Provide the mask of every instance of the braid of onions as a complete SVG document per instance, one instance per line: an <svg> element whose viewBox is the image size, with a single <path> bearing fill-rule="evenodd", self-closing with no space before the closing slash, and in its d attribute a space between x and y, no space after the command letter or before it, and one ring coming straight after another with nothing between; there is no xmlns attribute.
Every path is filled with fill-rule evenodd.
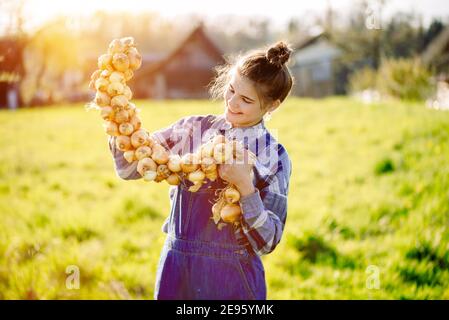
<svg viewBox="0 0 449 320"><path fill-rule="evenodd" d="M100 115L104 121L104 128L107 135L115 137L115 147L120 150L128 163L137 162L137 171L145 181L166 182L171 185L179 185L182 180L188 180L194 184L187 189L191 192L197 192L207 181L215 181L218 177L218 165L226 163L232 163L243 159L245 152L243 145L235 140L228 140L222 135L216 135L198 148L197 152L182 155L171 154L144 129L139 115L140 111L131 101L133 93L126 83L133 78L134 72L142 65L142 58L136 47L134 39L129 37L114 39L109 45L107 52L98 58L98 70L93 72L89 86L92 90L96 90L95 98L88 106L100 110ZM241 209L239 204L240 194L235 186L229 184L221 190L212 208L212 219L219 229L225 224L239 224L241 216ZM247 150L249 164L254 165L256 156Z"/></svg>

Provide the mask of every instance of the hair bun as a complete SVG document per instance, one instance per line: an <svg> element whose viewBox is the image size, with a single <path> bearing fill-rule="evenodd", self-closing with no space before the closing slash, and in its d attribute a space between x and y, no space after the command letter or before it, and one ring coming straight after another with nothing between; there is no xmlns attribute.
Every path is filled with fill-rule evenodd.
<svg viewBox="0 0 449 320"><path fill-rule="evenodd" d="M269 62L270 63L280 68L288 61L293 50L289 48L287 44L281 41L272 46L267 50L266 57Z"/></svg>

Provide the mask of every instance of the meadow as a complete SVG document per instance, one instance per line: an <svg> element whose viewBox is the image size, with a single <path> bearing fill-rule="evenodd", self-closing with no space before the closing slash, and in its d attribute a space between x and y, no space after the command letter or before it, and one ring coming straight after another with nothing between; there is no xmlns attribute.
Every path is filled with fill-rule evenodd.
<svg viewBox="0 0 449 320"><path fill-rule="evenodd" d="M395 101L366 105L350 98L335 97L321 100L289 98L267 124L287 150L293 163L288 202L288 217L282 241L273 253L264 257L269 299L449 299L449 112L430 110L420 103ZM157 264L164 237L160 227L169 212L168 184L121 180L116 174L99 113L85 110L82 104L0 111L0 299L152 299ZM138 101L145 128L151 131L167 126L183 116L191 114L221 113L221 103L198 100L176 101ZM79 273L79 287L73 280L74 270Z"/></svg>

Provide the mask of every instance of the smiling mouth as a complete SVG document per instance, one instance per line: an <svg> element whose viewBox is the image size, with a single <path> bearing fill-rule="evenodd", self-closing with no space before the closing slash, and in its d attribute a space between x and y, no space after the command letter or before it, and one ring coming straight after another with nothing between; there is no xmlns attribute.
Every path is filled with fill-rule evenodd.
<svg viewBox="0 0 449 320"><path fill-rule="evenodd" d="M237 115L241 114L243 113L238 113L231 111L229 108L227 109L229 113Z"/></svg>

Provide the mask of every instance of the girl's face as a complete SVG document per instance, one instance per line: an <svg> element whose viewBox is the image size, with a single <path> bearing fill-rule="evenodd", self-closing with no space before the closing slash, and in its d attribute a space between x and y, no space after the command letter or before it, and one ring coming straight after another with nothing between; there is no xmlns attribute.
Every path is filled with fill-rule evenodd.
<svg viewBox="0 0 449 320"><path fill-rule="evenodd" d="M227 87L224 95L225 105L225 119L235 127L248 127L259 123L262 119L266 111L262 111L261 107L261 103L258 98L255 88L250 80L240 75L239 72L234 69L231 79Z"/></svg>

